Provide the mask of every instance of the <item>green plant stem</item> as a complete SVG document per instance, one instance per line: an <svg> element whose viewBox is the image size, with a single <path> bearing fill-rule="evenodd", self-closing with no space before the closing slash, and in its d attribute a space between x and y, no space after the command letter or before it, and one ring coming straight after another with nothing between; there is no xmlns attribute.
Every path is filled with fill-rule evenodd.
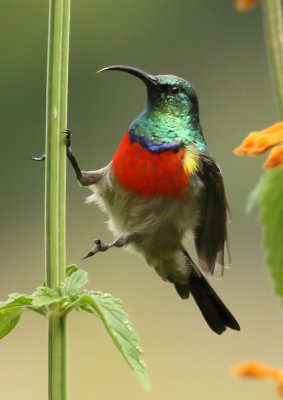
<svg viewBox="0 0 283 400"><path fill-rule="evenodd" d="M66 356L67 351L66 346L66 318L61 316L54 316L49 319L48 339L49 350L48 355L49 359L48 374L48 386L49 400L65 400L67 397L67 381L66 372L67 368L66 361Z"/></svg>
<svg viewBox="0 0 283 400"><path fill-rule="evenodd" d="M282 0L262 0L263 19L264 23L266 42L267 48L269 55L272 79L278 106L280 118L283 119L283 27L282 4Z"/></svg>
<svg viewBox="0 0 283 400"><path fill-rule="evenodd" d="M46 165L45 188L45 238L46 278L47 286L58 290L60 283L65 277L65 220L66 198L66 160L65 135L62 131L67 127L67 102L68 68L70 10L70 0L49 0L49 20L48 39L46 109ZM48 319L49 327L48 333L49 389L49 400L66 400L66 318L51 312Z"/></svg>
<svg viewBox="0 0 283 400"><path fill-rule="evenodd" d="M65 277L66 255L66 155L65 136L64 131L67 127L68 93L68 76L69 54L70 21L70 16L71 0L63 0L63 17L62 40L62 55L61 78L61 94L60 101L61 119L60 123L61 143L59 150L59 162L60 166L59 173L59 241L60 244L59 249L59 280L63 281Z"/></svg>
<svg viewBox="0 0 283 400"><path fill-rule="evenodd" d="M46 267L46 276L47 286L57 289L59 284L58 273L59 267L58 250L59 246L58 237L58 232L59 228L58 217L59 202L58 189L59 153L59 141L60 123L59 119L60 107L60 90L61 68L61 24L62 6L61 1L55 0L49 0L49 18L47 66L46 111L46 165L45 188L45 245Z"/></svg>

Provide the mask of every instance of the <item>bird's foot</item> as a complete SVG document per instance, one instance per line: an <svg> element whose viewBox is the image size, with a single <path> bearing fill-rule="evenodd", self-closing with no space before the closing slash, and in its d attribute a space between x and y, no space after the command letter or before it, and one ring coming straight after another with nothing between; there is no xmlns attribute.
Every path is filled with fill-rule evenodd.
<svg viewBox="0 0 283 400"><path fill-rule="evenodd" d="M67 130L63 130L62 133L64 133L66 135L65 138L66 147L68 150L71 145L71 133L69 129L65 129ZM37 161L44 161L46 158L45 154L42 155L38 157L31 157L32 160Z"/></svg>
<svg viewBox="0 0 283 400"><path fill-rule="evenodd" d="M42 155L39 157L31 157L32 160L37 161L44 161L46 158L44 153L43 155Z"/></svg>
<svg viewBox="0 0 283 400"><path fill-rule="evenodd" d="M113 246L110 244L104 243L99 239L95 239L94 242L94 246L87 254L83 259L89 258L90 257L94 255L99 252L104 252L108 250L108 249Z"/></svg>

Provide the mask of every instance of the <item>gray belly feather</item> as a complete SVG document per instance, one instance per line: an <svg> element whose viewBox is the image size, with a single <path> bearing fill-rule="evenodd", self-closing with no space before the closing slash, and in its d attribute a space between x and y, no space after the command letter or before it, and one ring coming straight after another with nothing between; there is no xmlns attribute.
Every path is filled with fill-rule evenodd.
<svg viewBox="0 0 283 400"><path fill-rule="evenodd" d="M149 265L155 268L158 274L164 279L174 279L181 283L185 283L190 273L190 269L185 263L184 257L180 251L183 239L186 233L194 228L198 222L198 205L201 200L202 185L197 176L190 177L190 185L187 193L184 197L178 198L167 198L159 196L145 197L139 195L135 193L126 191L117 181L110 167L108 171L100 181L99 183L89 187L94 193L86 200L89 202L97 202L109 217L108 225L115 237L125 234L131 234L132 239L129 246L139 253L141 253Z"/></svg>

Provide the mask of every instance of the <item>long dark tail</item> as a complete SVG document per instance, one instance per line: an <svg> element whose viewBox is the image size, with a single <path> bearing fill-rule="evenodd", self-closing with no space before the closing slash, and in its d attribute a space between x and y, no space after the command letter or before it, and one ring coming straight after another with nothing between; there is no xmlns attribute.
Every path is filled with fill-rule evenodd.
<svg viewBox="0 0 283 400"><path fill-rule="evenodd" d="M228 327L239 332L240 327L237 321L201 273L199 271L189 275L188 284L182 285L178 283L174 283L176 289L181 298L184 299L188 298L191 293L206 321L212 330L218 334L222 334L226 329ZM186 251L182 250L188 263L196 269L197 268Z"/></svg>

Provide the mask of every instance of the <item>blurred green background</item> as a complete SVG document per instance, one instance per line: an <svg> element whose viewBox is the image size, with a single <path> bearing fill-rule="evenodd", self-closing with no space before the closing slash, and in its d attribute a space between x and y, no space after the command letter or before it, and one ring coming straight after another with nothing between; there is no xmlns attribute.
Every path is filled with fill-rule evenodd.
<svg viewBox="0 0 283 400"><path fill-rule="evenodd" d="M69 166L67 202L68 263L77 263L89 272L89 287L108 292L122 299L140 337L152 382L152 390L148 395L143 391L98 321L84 313L73 313L69 319L69 378L70 400L132 400L239 399L260 400L274 398L275 390L271 383L245 381L231 375L231 366L245 360L254 359L282 368L283 314L264 263L257 213L246 215L245 210L247 197L261 174L261 159L236 158L231 151L249 131L264 128L277 120L265 51L260 9L244 14L236 13L233 0L145 0L141 1L119 0L73 1L71 28L69 108L69 127L73 133L73 148L83 168L92 169L104 166L110 159L129 123L145 106L145 90L141 82L128 75L117 72L95 75L97 70L107 65L120 63L139 67L153 74L170 73L184 77L192 82L199 95L202 124L207 142L222 168L232 215L229 231L232 264L223 281L214 281L213 285L240 322L242 329L240 333L229 331L219 337L209 330L193 301L182 302L171 286L162 282L142 259L117 249L85 261L80 260L91 247L93 238L112 239L105 225L106 218L96 207L83 205L89 191L79 187ZM28 157L41 154L44 149L46 58L48 2L41 0L1 0L0 15L1 60L0 64L1 140L0 152L1 172L1 273L0 298L5 299L10 292L32 292L44 279L44 238L43 234L44 164L34 164ZM47 398L47 322L34 314L26 313L17 329L0 343L0 374L1 396L7 400Z"/></svg>

